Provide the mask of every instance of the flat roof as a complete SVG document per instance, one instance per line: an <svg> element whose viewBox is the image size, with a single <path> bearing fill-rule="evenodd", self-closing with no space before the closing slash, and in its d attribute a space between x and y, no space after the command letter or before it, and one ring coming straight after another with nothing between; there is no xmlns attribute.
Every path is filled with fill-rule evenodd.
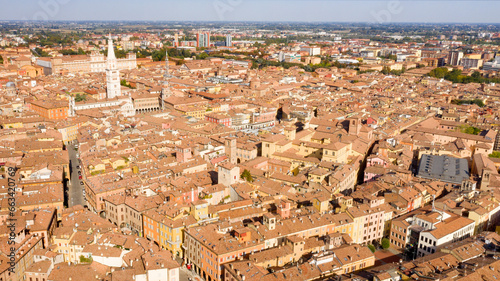
<svg viewBox="0 0 500 281"><path fill-rule="evenodd" d="M470 175L468 161L465 159L456 158L444 155L442 156L424 154L421 158L420 162L417 176L423 178L427 179L440 180L446 182L457 184L461 184L464 179L468 179Z"/></svg>

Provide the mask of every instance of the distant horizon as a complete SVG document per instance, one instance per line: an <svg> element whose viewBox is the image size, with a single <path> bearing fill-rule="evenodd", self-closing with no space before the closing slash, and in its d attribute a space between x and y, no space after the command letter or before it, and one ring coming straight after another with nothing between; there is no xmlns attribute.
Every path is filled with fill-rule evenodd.
<svg viewBox="0 0 500 281"><path fill-rule="evenodd" d="M21 1L9 1L3 5L0 15L0 21L30 21L34 20L53 21L88 22L92 21L101 22L143 22L254 22L273 23L277 22L308 23L363 23L388 24L405 23L428 24L500 24L500 18L497 13L500 9L500 1L484 0L473 1L425 0L350 0L194 0L145 0L141 2L130 0L107 0L103 1L93 0L25 0Z"/></svg>
<svg viewBox="0 0 500 281"><path fill-rule="evenodd" d="M191 20L12 20L14 19L4 20L0 19L0 22L17 22L40 23L73 23L71 22L80 23L86 22L101 23L146 23L150 22L155 23L227 23L276 23L274 24L283 23L295 23L302 24L306 23L335 24L357 24L380 25L389 25L410 24L433 25L500 25L500 22L425 22L396 22L384 23L356 21L316 21L256 21L252 20L238 21L229 21Z"/></svg>

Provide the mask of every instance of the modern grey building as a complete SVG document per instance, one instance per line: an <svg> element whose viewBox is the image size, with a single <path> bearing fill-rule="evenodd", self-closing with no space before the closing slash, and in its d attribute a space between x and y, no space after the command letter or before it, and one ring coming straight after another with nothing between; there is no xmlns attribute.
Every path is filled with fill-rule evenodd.
<svg viewBox="0 0 500 281"><path fill-rule="evenodd" d="M445 182L456 184L461 184L463 180L468 179L470 175L469 170L468 161L465 159L456 158L448 156L444 156L430 155L424 154L421 158L420 162L417 176L421 178L435 180L439 180Z"/></svg>

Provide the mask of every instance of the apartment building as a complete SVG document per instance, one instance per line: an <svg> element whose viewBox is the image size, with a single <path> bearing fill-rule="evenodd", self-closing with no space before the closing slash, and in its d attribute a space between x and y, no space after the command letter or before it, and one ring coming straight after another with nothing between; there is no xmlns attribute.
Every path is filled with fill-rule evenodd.
<svg viewBox="0 0 500 281"><path fill-rule="evenodd" d="M427 254L431 254L435 252L437 248L446 243L459 241L471 236L474 234L474 228L475 224L473 220L459 216L456 216L434 223L431 229L420 232L417 256L423 256Z"/></svg>
<svg viewBox="0 0 500 281"><path fill-rule="evenodd" d="M347 209L346 213L353 219L353 233L352 238L354 243L361 244L369 244L373 241L382 239L384 232L385 218L386 210L383 205L385 200L382 198L380 199L376 199L368 204L360 204Z"/></svg>
<svg viewBox="0 0 500 281"><path fill-rule="evenodd" d="M69 101L61 101L63 100L55 101L49 101L36 100L29 102L29 108L37 113L41 116L49 119L64 120L68 118L69 114Z"/></svg>
<svg viewBox="0 0 500 281"><path fill-rule="evenodd" d="M134 195L117 194L117 195L107 197L104 199L105 205L105 212L106 218L110 220L113 223L121 228L125 227L130 229L134 233L140 236L144 235L143 228L142 213L148 210L155 208L164 201L158 196L151 196L149 197L141 195L140 196Z"/></svg>

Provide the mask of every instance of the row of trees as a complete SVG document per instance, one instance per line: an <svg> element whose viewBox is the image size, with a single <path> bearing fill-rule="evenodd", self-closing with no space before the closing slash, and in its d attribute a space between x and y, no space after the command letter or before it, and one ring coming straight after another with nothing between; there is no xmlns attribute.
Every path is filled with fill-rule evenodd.
<svg viewBox="0 0 500 281"><path fill-rule="evenodd" d="M61 50L58 52L64 55L83 55L87 54L82 48L78 48L77 52L72 49Z"/></svg>
<svg viewBox="0 0 500 281"><path fill-rule="evenodd" d="M460 130L460 132L473 135L478 135L482 130L476 127L471 126L467 125L462 125L459 130Z"/></svg>
<svg viewBox="0 0 500 281"><path fill-rule="evenodd" d="M479 106L479 107L483 107L485 106L484 102L480 99L466 100L459 99L455 99L450 102L453 104L460 105L467 104L465 105L475 104Z"/></svg>
<svg viewBox="0 0 500 281"><path fill-rule="evenodd" d="M50 57L50 55L45 51L40 48L35 48L34 50L34 54L37 56L46 57Z"/></svg>
<svg viewBox="0 0 500 281"><path fill-rule="evenodd" d="M150 56L152 57L153 61L164 61L166 52L168 52L168 56L174 58L178 58L183 59L189 57L197 56L198 59L203 59L209 56L205 53L202 53L198 55L198 57L194 52L191 52L187 49L181 49L171 48L167 49L163 48L164 49L150 51L141 49L142 50L135 50L136 53L138 58L144 58Z"/></svg>
<svg viewBox="0 0 500 281"><path fill-rule="evenodd" d="M475 71L471 76L463 75L461 70L457 69L450 71L445 67L439 67L441 68L436 68L432 70L428 73L429 76L441 79L443 78L454 83L500 83L500 78L487 78L482 76L479 72Z"/></svg>
<svg viewBox="0 0 500 281"><path fill-rule="evenodd" d="M400 70L391 70L388 66L384 66L381 72L382 73L386 75L390 74L399 76L405 72L406 70L406 68L404 67Z"/></svg>
<svg viewBox="0 0 500 281"><path fill-rule="evenodd" d="M320 68L327 68L327 69L332 67L343 68L355 67L357 65L352 65L342 64L337 61L333 61L333 62L329 60L323 59L320 64L311 65L313 64L306 65L299 63L284 62L272 61L266 60L262 58L256 58L248 57L247 59L252 60L252 69L260 69L271 66L282 67L286 69L293 67L299 67L303 69L307 72L313 72Z"/></svg>
<svg viewBox="0 0 500 281"><path fill-rule="evenodd" d="M388 249L390 246L390 240L387 238L382 238L380 245L384 250ZM376 247L372 244L367 245L367 246L372 252L373 254L376 250Z"/></svg>

